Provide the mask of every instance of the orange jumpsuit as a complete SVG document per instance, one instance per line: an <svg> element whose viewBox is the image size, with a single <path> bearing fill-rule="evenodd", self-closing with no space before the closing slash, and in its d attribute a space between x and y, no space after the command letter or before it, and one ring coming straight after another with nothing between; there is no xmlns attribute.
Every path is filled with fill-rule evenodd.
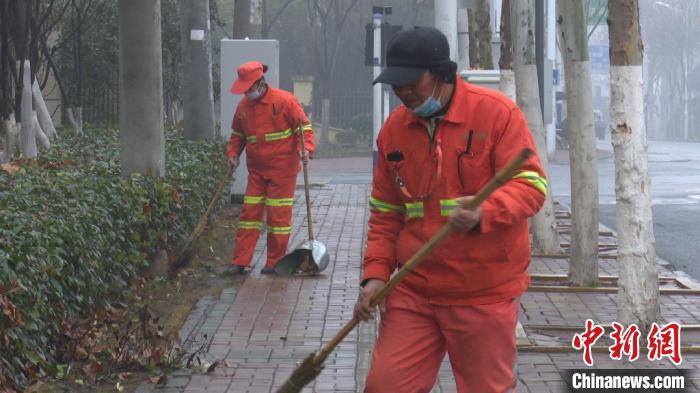
<svg viewBox="0 0 700 393"><path fill-rule="evenodd" d="M266 267L273 268L279 259L285 255L291 231L292 210L296 180L296 176L300 169L300 136L298 132L299 120L304 124L305 146L310 156L314 150L314 135L309 121L295 97L291 93L275 88L269 87L264 96L256 100L250 100L245 96L238 106L232 122L232 132L227 151L229 157L237 156L246 148L249 175L242 213L239 220L234 255L231 263L245 267L250 266L256 243L263 226L263 214L267 208L267 256Z"/></svg>
<svg viewBox="0 0 700 393"><path fill-rule="evenodd" d="M511 179L481 204L482 217L478 228L468 233L453 233L424 260L388 297L373 355L366 392L429 392L434 384L442 358L448 352L460 392L503 392L513 387L513 368L515 360L515 325L517 320L518 298L527 288L529 281L527 270L530 260L530 248L527 219L541 208L547 192L547 182L538 158L532 155ZM363 280L374 278L385 281L445 224L459 197L473 195L524 148L536 149L523 113L514 103L499 92L465 83L458 76L447 113L437 122L429 122L414 115L404 105L394 111L384 125L377 140L378 158L370 200L370 214L367 246L364 258Z"/></svg>

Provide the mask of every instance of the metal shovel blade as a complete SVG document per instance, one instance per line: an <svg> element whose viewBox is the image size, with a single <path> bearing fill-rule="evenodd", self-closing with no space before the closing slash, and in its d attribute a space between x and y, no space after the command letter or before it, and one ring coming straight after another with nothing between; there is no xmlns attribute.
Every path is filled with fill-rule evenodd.
<svg viewBox="0 0 700 393"><path fill-rule="evenodd" d="M317 240L306 240L301 244L292 252L280 259L275 267L276 272L283 275L308 274L312 275L317 274L322 271L328 266L330 259L325 245Z"/></svg>

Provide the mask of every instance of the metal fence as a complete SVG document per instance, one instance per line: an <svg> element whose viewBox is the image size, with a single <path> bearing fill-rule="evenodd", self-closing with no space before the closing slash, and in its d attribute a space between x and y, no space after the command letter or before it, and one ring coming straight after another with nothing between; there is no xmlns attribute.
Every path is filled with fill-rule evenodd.
<svg viewBox="0 0 700 393"><path fill-rule="evenodd" d="M360 89L345 89L333 93L330 98L331 104L330 126L334 127L347 129L351 127L352 120L359 116L367 116L371 117L373 110L373 97L371 88L364 88ZM314 103L312 112L315 122L320 122L322 101L318 98ZM390 112L400 104L400 101L390 90L389 95Z"/></svg>
<svg viewBox="0 0 700 393"><path fill-rule="evenodd" d="M335 92L331 96L331 109L330 126L342 129L349 129L355 118L362 117L367 117L371 119L373 108L373 99L371 87L360 89L346 89ZM114 125L119 123L119 102L118 89L104 86L85 88L83 92L83 122L99 125ZM315 122L320 122L321 114L321 99L316 99L312 105L312 113ZM389 92L390 112L398 106L400 102L393 92Z"/></svg>
<svg viewBox="0 0 700 393"><path fill-rule="evenodd" d="M83 107L82 111L83 117L83 122L103 126L118 125L119 117L119 102L118 89L107 87L90 87L83 90Z"/></svg>

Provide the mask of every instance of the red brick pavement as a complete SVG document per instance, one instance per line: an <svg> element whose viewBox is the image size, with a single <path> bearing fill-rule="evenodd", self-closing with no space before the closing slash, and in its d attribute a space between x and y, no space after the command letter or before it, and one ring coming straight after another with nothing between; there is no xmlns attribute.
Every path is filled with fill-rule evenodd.
<svg viewBox="0 0 700 393"><path fill-rule="evenodd" d="M339 185L312 189L315 237L326 244L331 253L331 264L320 276L288 279L281 277L259 276L258 269L264 265L264 240L259 242L256 254L254 271L245 281L215 334L209 352L224 360L223 367L217 368L213 376L193 376L184 391L189 392L211 391L244 393L267 392L284 382L295 367L295 363L318 349L333 336L344 323L352 318L352 308L357 294L360 270L361 246L364 238L367 216L367 185ZM356 391L355 370L357 359L357 333L353 332L326 361L326 368L319 378L304 391L325 392L352 392ZM289 246L293 247L307 237L302 194L297 192L293 223L294 232Z"/></svg>
<svg viewBox="0 0 700 393"><path fill-rule="evenodd" d="M257 272L264 264L264 240L260 241L256 250L255 267L236 295L213 308L221 313L216 320L213 310L207 320L214 333L207 355L211 359L218 359L223 362L212 375L185 373L173 376L163 391L183 392L271 392L290 375L297 362L318 349L335 335L339 328L352 317L352 308L357 296L362 247L366 234L367 208L369 185L328 184L312 189L315 236L327 245L331 256L331 266L318 277L290 278L261 276ZM535 325L566 326L583 327L586 319L591 317L598 323L608 323L616 320L615 294L527 292L522 298L520 319L531 342L538 345L567 345L575 331L531 329ZM349 335L326 361L326 368L315 382L307 387L303 392L353 392L362 390L376 325L364 324ZM520 392L559 392L564 383L558 370L583 367L582 353L520 353L517 366ZM663 296L661 300L664 320L693 324L700 324L700 303L697 296ZM569 261L565 258L543 258L535 257L529 272L540 274L567 274ZM307 238L303 194L297 191L293 223L294 230L290 248ZM595 354L597 367L622 368L669 367L668 364L640 361L631 365L623 362L613 362L606 354ZM435 392L457 392L446 358L436 383ZM600 262L600 275L617 275L616 259L603 258ZM684 356L683 368L700 368L700 355ZM567 221L560 211L560 229L566 233ZM614 243L614 237L603 234L601 244ZM662 276L674 276L671 271L661 266ZM695 345L700 344L700 337L689 336ZM614 248L607 247L604 254L614 254ZM568 236L563 232L561 241L568 242ZM361 167L367 164L366 160L356 164ZM144 387L138 391L149 391L150 387Z"/></svg>

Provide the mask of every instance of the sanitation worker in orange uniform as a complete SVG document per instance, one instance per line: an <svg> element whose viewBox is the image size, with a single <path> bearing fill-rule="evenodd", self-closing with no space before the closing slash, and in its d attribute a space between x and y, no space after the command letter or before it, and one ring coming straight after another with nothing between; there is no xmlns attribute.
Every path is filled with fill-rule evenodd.
<svg viewBox="0 0 700 393"><path fill-rule="evenodd" d="M314 151L314 135L309 121L297 100L290 92L270 87L263 76L268 67L254 60L241 65L237 71L238 77L231 87L231 94L246 94L238 105L232 123L232 132L227 151L230 164L236 168L239 163L239 157L243 149L247 149L248 180L243 207L238 224L235 249L230 272L234 274L243 274L246 268L250 267L256 243L263 227L263 212L267 210L267 259L261 274L273 274L277 261L285 255L291 231L292 210L297 173L300 169L301 136L298 129L299 121L303 123L306 154L302 159L307 161Z"/></svg>
<svg viewBox="0 0 700 393"><path fill-rule="evenodd" d="M537 156L530 157L510 180L499 188L475 210L464 209L459 204L468 200L524 148L536 149L523 112L508 98L497 91L465 83L456 74L456 64L449 59L449 47L446 37L435 28L417 27L399 32L387 45L387 66L374 82L389 84L403 104L388 117L378 136L378 156L371 193L369 227L360 294L354 310L355 316L366 321L375 314L369 300L409 258L448 221L457 229L391 292L380 308L381 320L378 339L374 347L365 392L429 392L435 383L442 360L448 354L459 392L499 393L515 391L516 340L515 335L520 295L527 289L530 252L527 220L541 208L548 190L545 174Z"/></svg>

